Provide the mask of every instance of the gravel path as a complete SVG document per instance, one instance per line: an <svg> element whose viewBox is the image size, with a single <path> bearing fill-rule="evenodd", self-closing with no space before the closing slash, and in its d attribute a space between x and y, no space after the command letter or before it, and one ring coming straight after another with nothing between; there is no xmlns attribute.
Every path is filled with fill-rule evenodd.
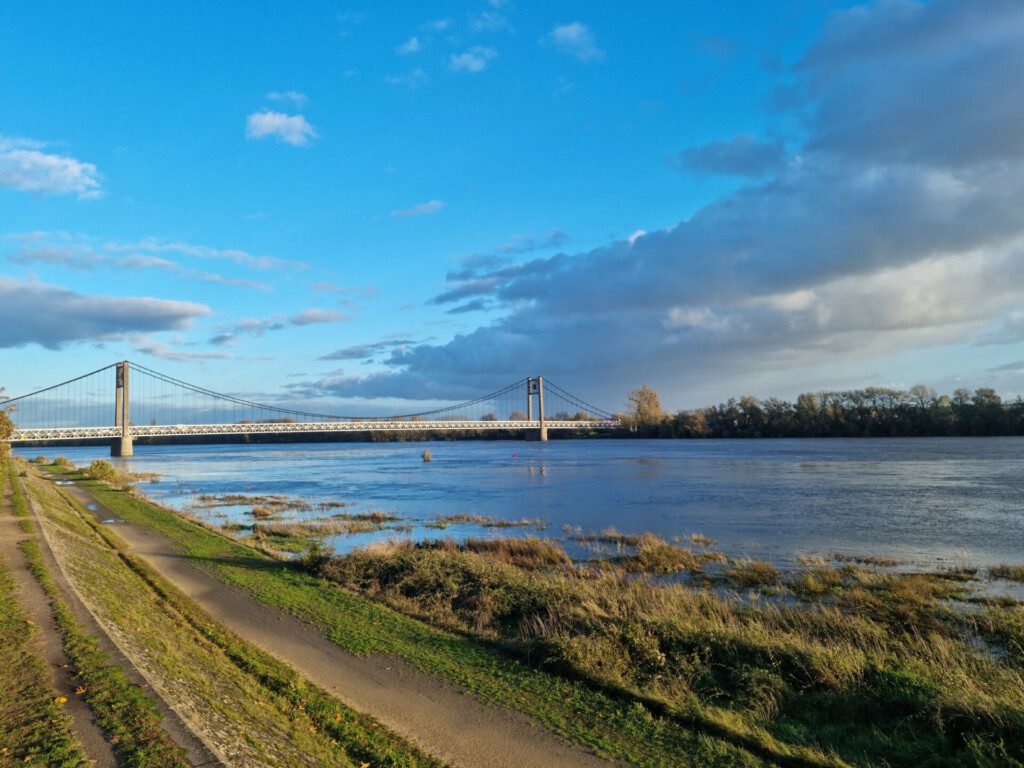
<svg viewBox="0 0 1024 768"><path fill-rule="evenodd" d="M108 635L85 605L64 574L47 538L39 534L39 515L34 499L26 493L44 563L57 586L63 599L85 631L94 638L112 663L122 668L130 680L137 684L145 684L149 682ZM76 730L88 755L101 768L118 766L109 744L96 724L86 701L73 693L78 683L71 683L69 689L67 706L76 726ZM185 749L187 761L193 766L205 768L222 764L168 704L150 687L148 693L163 715L161 726L176 744ZM37 597L45 601L49 627L37 621L61 653L60 665L67 665L67 659L63 655L62 639L53 620L45 593L29 571L15 541L14 550L20 556L25 575L37 592ZM7 558L7 553L1 548L6 545L8 531L20 532L14 517L6 516L0 523L0 550ZM57 670L70 680L70 668L59 665ZM83 731L78 730L81 721ZM10 520L10 527L4 527Z"/></svg>
<svg viewBox="0 0 1024 768"><path fill-rule="evenodd" d="M480 702L459 689L419 672L402 660L390 657L359 657L351 655L291 614L265 605L194 566L188 558L176 552L168 539L146 527L127 524L76 485L66 487L101 520L116 520L115 529L136 554L223 624L299 671L304 676L356 710L371 715L424 750L453 765L477 768L608 768L610 763L564 742L520 714Z"/></svg>

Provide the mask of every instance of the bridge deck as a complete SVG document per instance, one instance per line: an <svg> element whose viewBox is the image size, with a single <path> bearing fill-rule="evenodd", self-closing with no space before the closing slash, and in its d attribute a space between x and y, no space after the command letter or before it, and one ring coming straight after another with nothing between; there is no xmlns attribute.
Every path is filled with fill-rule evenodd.
<svg viewBox="0 0 1024 768"><path fill-rule="evenodd" d="M277 434L442 431L490 431L539 429L541 423L536 420L493 421L473 420L423 421L368 420L367 421L250 423L177 425L133 425L129 428L133 438L148 437L253 434ZM56 427L16 429L11 438L12 443L25 442L117 438L121 436L121 428L114 426L97 427ZM612 420L594 421L545 420L547 430L605 430L620 427L620 422Z"/></svg>

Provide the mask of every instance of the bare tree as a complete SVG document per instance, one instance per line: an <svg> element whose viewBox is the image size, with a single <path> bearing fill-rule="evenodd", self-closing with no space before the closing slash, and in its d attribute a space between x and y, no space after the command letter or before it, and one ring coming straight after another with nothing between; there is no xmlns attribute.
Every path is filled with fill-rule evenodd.
<svg viewBox="0 0 1024 768"><path fill-rule="evenodd" d="M644 383L641 388L632 391L628 398L632 415L637 426L654 425L661 421L663 414L659 396L656 391Z"/></svg>

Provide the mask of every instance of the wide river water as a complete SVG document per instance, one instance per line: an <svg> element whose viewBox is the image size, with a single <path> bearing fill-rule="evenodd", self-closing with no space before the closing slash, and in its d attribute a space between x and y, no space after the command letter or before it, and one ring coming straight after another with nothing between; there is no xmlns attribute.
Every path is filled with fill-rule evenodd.
<svg viewBox="0 0 1024 768"><path fill-rule="evenodd" d="M1024 438L921 438L917 439L671 440L555 440L546 444L505 441L189 446L137 446L135 458L118 460L135 472L159 472L162 481L139 486L149 497L177 509L195 509L198 494L277 494L351 503L344 511L386 510L413 528L343 536L330 542L342 550L380 538L484 535L563 535L564 525L596 532L610 525L624 532L651 531L670 538L698 532L714 538L727 554L765 558L785 567L801 554L848 553L892 556L930 565L986 564L1024 561ZM462 513L505 519L540 518L547 526L542 534L534 527L497 529L455 524L441 531L426 524L440 516ZM80 465L109 456L108 447L19 449L21 456L62 453ZM242 508L221 508L216 512L245 523ZM424 448L433 452L433 462L421 461Z"/></svg>

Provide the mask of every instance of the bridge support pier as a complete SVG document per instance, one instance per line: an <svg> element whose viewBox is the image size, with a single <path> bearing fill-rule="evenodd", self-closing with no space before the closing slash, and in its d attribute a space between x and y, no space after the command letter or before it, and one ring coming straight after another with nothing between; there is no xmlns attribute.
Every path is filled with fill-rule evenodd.
<svg viewBox="0 0 1024 768"><path fill-rule="evenodd" d="M116 371L115 410L115 427L120 427L121 435L112 440L111 457L128 457L133 456L133 438L130 428L129 370L128 360L117 364Z"/></svg>
<svg viewBox="0 0 1024 768"><path fill-rule="evenodd" d="M533 395L536 394L538 398L538 406L539 428L535 433L531 430L527 430L525 437L529 442L534 440L545 442L548 440L548 433L545 418L543 384L543 377L539 376L535 378L531 377L527 379L527 417L529 421L533 422Z"/></svg>

